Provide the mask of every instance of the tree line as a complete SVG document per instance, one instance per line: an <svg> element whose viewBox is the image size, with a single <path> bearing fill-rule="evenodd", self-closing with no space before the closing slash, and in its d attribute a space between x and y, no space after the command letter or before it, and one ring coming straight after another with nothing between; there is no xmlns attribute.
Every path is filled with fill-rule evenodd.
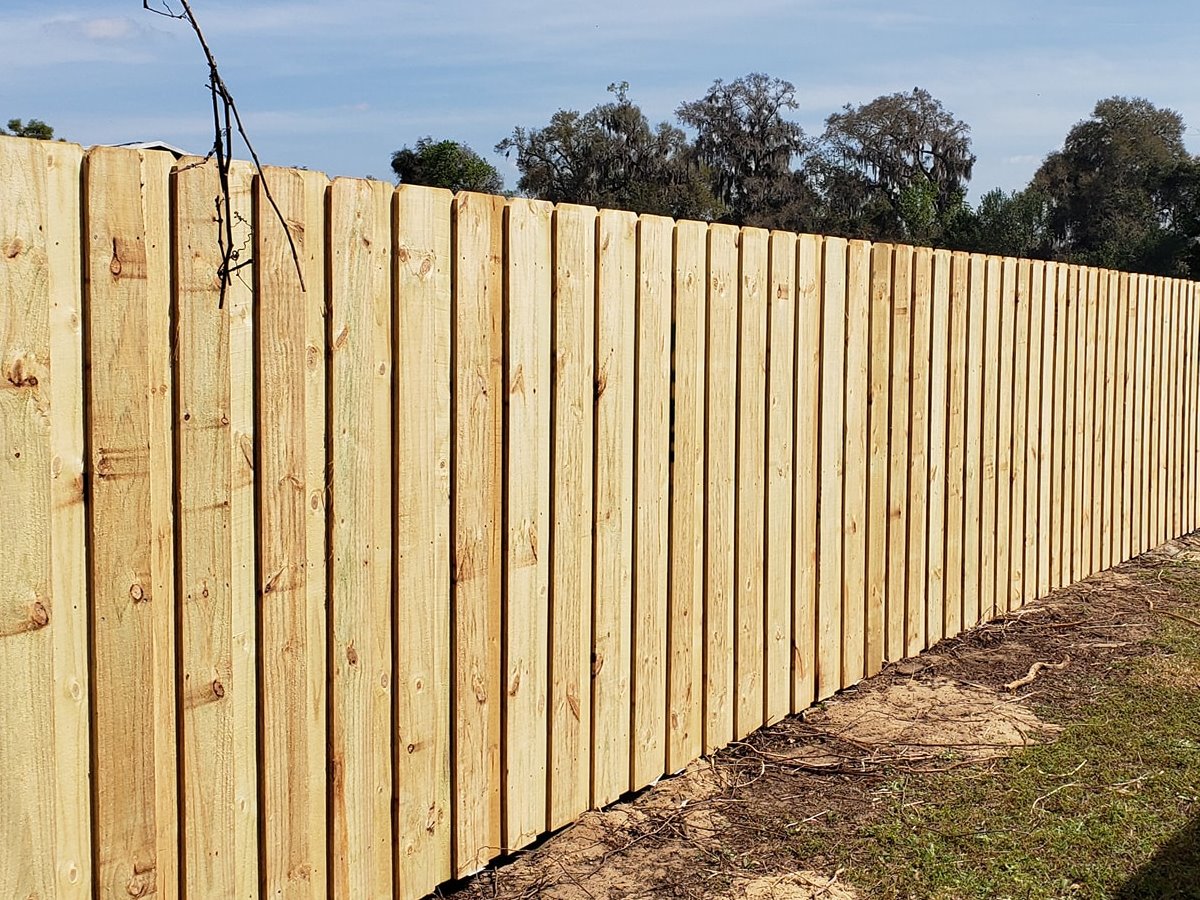
<svg viewBox="0 0 1200 900"><path fill-rule="evenodd" d="M809 135L789 114L798 107L793 83L754 72L729 82L717 80L701 98L679 104L673 121L652 125L623 82L609 86L610 99L585 112L561 108L541 127L516 126L495 148L513 159L520 174L516 192L534 198L693 219L1070 262L1147 273L1200 278L1200 159L1186 151L1182 116L1142 98L1111 97L1098 102L1091 115L1070 129L1061 148L1048 154L1026 188L1016 191L990 190L973 207L966 199L974 164L970 127L923 88L888 95L830 114L820 135ZM392 155L392 168L400 182L497 193L504 180L490 163L462 143L426 138Z"/></svg>

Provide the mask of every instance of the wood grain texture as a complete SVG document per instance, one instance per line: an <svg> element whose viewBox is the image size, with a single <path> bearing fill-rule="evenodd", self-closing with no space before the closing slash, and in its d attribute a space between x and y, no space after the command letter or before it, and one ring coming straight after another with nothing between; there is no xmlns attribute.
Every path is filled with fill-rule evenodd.
<svg viewBox="0 0 1200 900"><path fill-rule="evenodd" d="M926 647L926 609L928 549L929 545L928 520L930 377L932 273L932 252L925 248L916 248L913 259L911 320L912 324L909 485L908 589L906 603L906 627L905 656L915 655Z"/></svg>
<svg viewBox="0 0 1200 900"><path fill-rule="evenodd" d="M393 763L396 799L395 877L397 889L414 895L429 890L452 876L451 756L454 684L452 677L452 516L451 505L453 328L452 282L455 260L452 238L452 194L446 190L402 185L392 203L391 235L393 311L395 322L394 476L395 480L395 619L392 631L395 650Z"/></svg>
<svg viewBox="0 0 1200 900"><path fill-rule="evenodd" d="M846 320L844 452L842 612L842 687L859 682L865 675L867 585L867 550L868 428L870 279L871 245L863 240L849 243Z"/></svg>
<svg viewBox="0 0 1200 900"><path fill-rule="evenodd" d="M947 432L950 384L949 367L950 298L951 292L950 252L938 250L934 252L931 321L929 441L928 458L928 528L926 622L926 646L932 646L945 636L946 559L947 547L946 523L948 442Z"/></svg>
<svg viewBox="0 0 1200 900"><path fill-rule="evenodd" d="M452 513L454 749L453 766L454 873L458 878L477 871L501 851L501 589L503 370L503 198L460 192L453 203L453 381Z"/></svg>
<svg viewBox="0 0 1200 900"><path fill-rule="evenodd" d="M1000 313L1002 290L1001 260L995 256L987 258L985 266L985 285L982 414L982 439L980 528L982 547L980 569L980 621L990 620L996 613L997 503L997 473L1000 377Z"/></svg>
<svg viewBox="0 0 1200 900"><path fill-rule="evenodd" d="M791 711L791 652L793 553L795 351L796 347L796 239L791 233L773 231L769 239L767 379L767 439L765 599L763 626L764 725L778 722Z"/></svg>
<svg viewBox="0 0 1200 900"><path fill-rule="evenodd" d="M822 348L821 344L823 264L822 239L811 235L800 235L797 245L796 303L797 313L795 452L794 592L792 628L792 712L800 712L815 700L818 549L819 545L818 510Z"/></svg>
<svg viewBox="0 0 1200 900"><path fill-rule="evenodd" d="M818 506L818 544L816 700L830 696L842 687L843 624L842 620L843 470L845 439L845 378L848 243L842 239L826 238L823 247L822 348Z"/></svg>
<svg viewBox="0 0 1200 900"><path fill-rule="evenodd" d="M327 796L310 788L326 773L326 620L325 291L325 177L321 174L269 167L255 183L254 257L257 316L255 375L260 401L256 409L257 457L260 710L262 718L261 812L265 844L263 867L267 895L312 900L325 894L327 874ZM264 194L268 186L286 221L300 261L300 271L293 262L288 238Z"/></svg>
<svg viewBox="0 0 1200 900"><path fill-rule="evenodd" d="M735 737L740 739L762 725L764 705L763 665L763 624L764 600L767 394L768 260L768 232L752 228L742 231L739 297L739 415L737 433L737 541L735 623Z"/></svg>
<svg viewBox="0 0 1200 900"><path fill-rule="evenodd" d="M97 874L102 895L118 896L130 886L173 894L178 887L175 746L175 659L169 349L169 231L167 193L170 163L157 153L146 160L139 153L103 148L90 153L85 167L90 380L89 403L93 480L91 520L96 763L96 827L100 864ZM132 760L126 746L130 723L152 736L139 744ZM106 539L117 532L125 535L123 542Z"/></svg>
<svg viewBox="0 0 1200 900"><path fill-rule="evenodd" d="M908 546L909 534L910 458L912 439L909 422L912 369L912 248L896 245L893 256L893 268L891 382L889 453L888 581L886 620L886 660L896 661L904 657L906 651L905 632L905 611L909 582L909 564Z"/></svg>
<svg viewBox="0 0 1200 900"><path fill-rule="evenodd" d="M637 219L633 214L602 211L599 217L597 273L595 424L595 555L592 669L592 763L591 806L604 807L628 789L630 766L630 720L632 602L634 447L633 443L637 267Z"/></svg>
<svg viewBox="0 0 1200 900"><path fill-rule="evenodd" d="M1015 351L1016 282L1016 259L1004 258L1001 267L999 370L998 425L996 468L996 555L994 616L1008 611L1011 579L1012 541L1011 533L1013 428L1013 375Z"/></svg>
<svg viewBox="0 0 1200 900"><path fill-rule="evenodd" d="M968 264L967 338L967 369L965 385L964 488L963 614L962 627L972 628L981 620L981 578L983 554L983 535L981 531L982 505L982 468L984 344L986 304L986 256L971 254Z"/></svg>
<svg viewBox="0 0 1200 900"><path fill-rule="evenodd" d="M216 164L186 159L173 176L176 214L173 255L176 286L177 364L176 432L177 436L178 583L181 593L182 757L185 894L253 899L259 891L255 641L254 451L252 290L253 266L241 268L222 294L219 274L221 229L213 214L213 198L220 193ZM252 171L237 165L231 173L232 207L221 212L234 218L234 241L241 247L250 240Z"/></svg>
<svg viewBox="0 0 1200 900"><path fill-rule="evenodd" d="M1026 259L1017 262L1014 296L1015 308L1012 414L1011 491L1010 524L1011 559L1006 609L1011 611L1021 608L1026 601L1027 541L1027 482L1029 419L1028 408L1030 393L1030 302L1032 263Z"/></svg>
<svg viewBox="0 0 1200 900"><path fill-rule="evenodd" d="M78 146L0 137L0 190L5 198L5 213L0 226L0 370L0 489L22 521L0 550L0 680L6 687L0 703L0 766L21 776L0 779L0 842L4 847L5 864L0 866L0 894L17 897L84 898L92 897L92 828L89 805L89 677L83 473L84 452L81 320L80 181L82 154Z"/></svg>
<svg viewBox="0 0 1200 900"><path fill-rule="evenodd" d="M392 723L394 700L392 594L394 582L393 558L392 405L394 322L392 296L392 189L385 183L337 178L329 189L327 244L330 378L328 405L330 413L330 547L329 649L330 669L329 718L331 854L327 862L334 898L392 894L393 839L391 809L393 784Z"/></svg>
<svg viewBox="0 0 1200 900"><path fill-rule="evenodd" d="M509 851L525 846L546 830L549 668L549 548L551 543L550 512L552 221L553 206L545 201L511 200L506 214L505 271L505 477L503 645L502 770L502 846Z"/></svg>
<svg viewBox="0 0 1200 900"><path fill-rule="evenodd" d="M1029 340L1028 357L1028 394L1026 414L1024 557L1024 575L1025 581L1024 602L1030 602L1040 597L1039 578L1039 550L1043 525L1041 518L1041 480L1046 457L1042 423L1044 415L1043 407L1050 402L1044 393L1044 343L1047 337L1047 325L1045 315L1045 265L1038 260L1031 263L1029 292L1028 329Z"/></svg>
<svg viewBox="0 0 1200 900"><path fill-rule="evenodd" d="M670 499L670 564L668 621L667 772L677 772L703 752L704 641L705 431L705 377L707 225L680 221L675 229L673 320L674 343L671 406L673 413Z"/></svg>
<svg viewBox="0 0 1200 900"><path fill-rule="evenodd" d="M592 533L595 373L596 210L591 207L559 205L554 218L553 350L552 541L550 545L551 584L550 611L551 635L549 781L548 828L561 828L588 808L590 781Z"/></svg>
<svg viewBox="0 0 1200 900"><path fill-rule="evenodd" d="M668 622L670 444L671 432L671 331L674 221L658 216L642 216L638 228L638 288L636 342L636 383L634 425L634 553L633 602L634 607L631 765L629 789L636 790L654 781L663 773L666 759L667 636Z"/></svg>
<svg viewBox="0 0 1200 900"><path fill-rule="evenodd" d="M963 629L963 604L965 530L964 511L965 489L966 392L968 345L967 340L970 258L966 253L954 253L951 260L948 337L949 386L948 393L945 538L945 581L944 632L946 636L955 636Z"/></svg>
<svg viewBox="0 0 1200 900"><path fill-rule="evenodd" d="M708 233L708 258L705 459L706 507L704 609L704 753L711 753L733 740L736 697L734 683L734 607L737 522L736 518L738 382L738 282L740 230L732 226L712 225Z"/></svg>
<svg viewBox="0 0 1200 900"><path fill-rule="evenodd" d="M865 673L869 678L881 670L886 654L886 623L888 600L888 533L889 511L888 481L890 472L889 446L893 285L892 246L878 243L872 248L868 407L869 413L868 436L868 497L866 522L867 532L867 604Z"/></svg>

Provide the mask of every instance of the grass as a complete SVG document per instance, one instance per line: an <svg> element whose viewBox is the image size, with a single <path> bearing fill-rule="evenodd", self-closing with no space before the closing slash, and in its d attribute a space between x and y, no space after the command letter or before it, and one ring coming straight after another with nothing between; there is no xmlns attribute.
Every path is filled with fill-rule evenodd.
<svg viewBox="0 0 1200 900"><path fill-rule="evenodd" d="M797 838L797 855L818 854L843 871L842 880L856 885L865 897L894 898L1049 900L1053 898L1200 898L1200 654L1200 627L1164 617L1141 654L1110 669L1098 682L1079 684L1079 700L1037 710L1042 717L1065 728L1057 742L1023 749L1010 758L982 769L962 768L937 776L903 777L887 782L877 792L876 812L847 833L844 822L837 830L835 845L821 826ZM1177 562L1158 572L1158 579L1186 601L1185 613L1200 608L1200 567Z"/></svg>

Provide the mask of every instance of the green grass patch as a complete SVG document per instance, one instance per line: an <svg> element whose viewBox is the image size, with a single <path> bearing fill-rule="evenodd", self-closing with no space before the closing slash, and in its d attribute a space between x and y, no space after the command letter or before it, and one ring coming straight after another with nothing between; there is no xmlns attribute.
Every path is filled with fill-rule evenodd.
<svg viewBox="0 0 1200 900"><path fill-rule="evenodd" d="M1200 646L1200 627L1164 617L1144 654L1117 667L1099 684L1079 685L1089 699L1062 707L1037 710L1043 718L1065 726L1057 742L1023 749L1007 759L983 768L964 767L941 774L898 777L881 788L877 809L847 836L844 823L832 850L820 827L798 838L800 855L817 849L830 863L845 869L842 880L856 885L865 897L947 900L1048 900L1055 898L1200 898ZM1200 601L1200 571L1179 563L1161 571L1158 577L1191 599Z"/></svg>

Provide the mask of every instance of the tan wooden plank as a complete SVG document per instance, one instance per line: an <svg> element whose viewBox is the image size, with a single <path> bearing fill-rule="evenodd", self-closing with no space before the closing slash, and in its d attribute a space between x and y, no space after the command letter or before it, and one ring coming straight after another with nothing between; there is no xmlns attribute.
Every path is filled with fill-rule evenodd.
<svg viewBox="0 0 1200 900"><path fill-rule="evenodd" d="M943 632L946 637L952 637L962 632L964 608L965 488L966 399L970 257L965 253L959 252L952 255L951 262L948 325L948 388L945 542L945 591Z"/></svg>
<svg viewBox="0 0 1200 900"><path fill-rule="evenodd" d="M765 586L763 669L764 693L764 724L773 724L789 714L791 705L791 654L794 486L793 481L796 325L796 236L790 232L772 232L769 241L768 307L767 442Z"/></svg>
<svg viewBox="0 0 1200 900"><path fill-rule="evenodd" d="M503 615L502 800L502 843L510 851L525 846L546 830L548 729L547 708L549 668L549 574L551 457L551 375L552 205L543 201L517 199L510 202L505 219L505 406L506 498L504 546L505 582Z"/></svg>
<svg viewBox="0 0 1200 900"><path fill-rule="evenodd" d="M1042 335L1040 446L1038 489L1038 539L1037 594L1039 598L1047 596L1053 588L1055 562L1053 555L1053 528L1057 520L1055 511L1053 487L1056 482L1053 469L1056 461L1056 427L1059 415L1057 387L1060 358L1058 354L1058 266L1052 262L1044 265L1044 283L1042 307Z"/></svg>
<svg viewBox="0 0 1200 900"><path fill-rule="evenodd" d="M889 505L888 482L890 470L889 446L891 368L891 334L893 274L892 256L893 247L880 243L872 249L868 410L869 414L869 480L867 518L867 598L865 675L872 676L880 672L886 653L886 623L888 599L888 537Z"/></svg>
<svg viewBox="0 0 1200 900"><path fill-rule="evenodd" d="M501 580L503 373L503 199L479 194L459 193L452 208L454 242L452 352L453 467L452 500L453 558L454 734L452 815L454 873L459 877L475 872L501 851L501 815Z"/></svg>
<svg viewBox="0 0 1200 900"><path fill-rule="evenodd" d="M1013 414L1013 377L1015 345L1016 287L1016 259L1004 258L1001 268L999 371L999 414L996 467L996 574L994 616L1007 612L1011 580L1012 544L1011 528L1012 494Z"/></svg>
<svg viewBox="0 0 1200 900"><path fill-rule="evenodd" d="M1188 398L1186 405L1187 415L1187 457L1188 475L1186 493L1186 529L1189 533L1200 526L1200 496L1200 469L1198 455L1200 448L1200 436L1197 432L1198 426L1197 407L1200 403L1200 360L1197 353L1197 341L1200 334L1200 305L1197 300L1196 282L1189 282L1186 287L1186 298L1188 314L1185 338L1187 349Z"/></svg>
<svg viewBox="0 0 1200 900"><path fill-rule="evenodd" d="M326 793L309 789L326 771L325 460L324 431L325 398L324 271L325 178L322 174L270 167L255 184L254 249L258 311L256 379L261 400L257 408L259 504L258 546L261 600L259 637L263 764L261 774L262 818L266 851L263 863L266 893L291 899L323 896L326 883ZM287 237L265 194L268 186L287 223L301 264L297 272Z"/></svg>
<svg viewBox="0 0 1200 900"><path fill-rule="evenodd" d="M912 283L911 425L908 563L909 575L906 605L906 655L915 655L926 647L926 630L925 626L928 549L928 509L930 386L932 251L918 247L914 253Z"/></svg>
<svg viewBox="0 0 1200 900"><path fill-rule="evenodd" d="M158 392L150 377L150 268L151 260L142 192L142 163L139 153L98 147L84 164L87 246L89 355L93 369L89 388L91 469L95 474L91 505L93 671L95 694L97 880L102 893L115 894L127 885L153 887L157 855L157 794L174 788L172 780L158 786L154 739L138 744L132 757L125 744L129 726L154 733L155 700L154 687L159 668L155 614L173 619L171 594L156 595L152 560L156 522L152 519L151 452L169 455L170 445L151 445L151 391Z"/></svg>
<svg viewBox="0 0 1200 900"><path fill-rule="evenodd" d="M944 637L945 603L947 420L949 397L949 358L948 354L951 258L949 251L935 251L933 265L932 329L930 366L929 461L928 525L929 541L927 555L928 577L926 646L931 646Z"/></svg>
<svg viewBox="0 0 1200 900"><path fill-rule="evenodd" d="M1024 560L1023 564L1024 586L1021 603L1031 602L1039 596L1038 553L1041 533L1040 506L1042 468L1044 463L1042 423L1044 403L1050 402L1043 397L1043 342L1048 332L1044 312L1045 265L1034 260L1029 267L1028 308L1026 318L1028 325L1028 394L1026 406L1026 436L1024 501L1025 505L1023 532L1024 536Z"/></svg>
<svg viewBox="0 0 1200 900"><path fill-rule="evenodd" d="M633 600L634 608L632 712L632 753L629 789L638 789L656 780L664 771L666 756L667 639L669 558L669 481L671 397L670 393L672 268L674 221L659 216L642 216L638 226L637 377L634 420L635 471L634 478L634 551Z"/></svg>
<svg viewBox="0 0 1200 900"><path fill-rule="evenodd" d="M1182 519L1181 508L1184 484L1180 464L1179 444L1183 434L1184 420L1180 394L1182 384L1181 339L1183 328L1181 303L1181 282L1177 279L1171 279L1171 314L1172 328L1168 333L1171 340L1171 390L1169 420L1171 426L1169 430L1170 440L1170 482L1168 486L1168 496L1170 500L1171 514L1169 537L1174 538L1182 534Z"/></svg>
<svg viewBox="0 0 1200 900"><path fill-rule="evenodd" d="M46 257L46 290L49 303L50 501L50 608L54 632L54 721L55 789L53 862L56 876L55 897L61 900L83 900L92 896L92 833L89 760L90 747L86 527L84 501L84 421L82 268L80 180L83 154L76 144L40 143L46 179L42 222ZM152 396L152 441L163 422L170 429L170 391L167 332L170 299L169 288L159 296L160 308L148 341L158 351L151 355L150 377L161 388ZM168 658L161 660L170 677L155 679L156 700L169 702L170 712L155 721L156 772L167 772L174 786L174 735L166 742L157 737L174 725L173 631ZM158 241L167 236L160 226L168 223L167 173L162 154L142 156L152 182L145 187L157 211L148 229ZM177 825L175 798L160 790L155 800L166 801L157 808L158 846L174 847ZM165 881L159 895L169 899L178 895L174 853L158 859L157 877ZM154 465L151 472L151 502L155 515L162 510L162 466ZM170 576L171 542L158 541L151 564L166 559L168 568L155 567L155 573ZM168 516L162 523L170 536L171 483L165 479ZM174 616L159 614L155 624L173 629ZM168 245L150 247L152 255L169 253ZM169 451L155 460L170 463ZM0 185L8 186L8 178L0 175Z"/></svg>
<svg viewBox="0 0 1200 900"><path fill-rule="evenodd" d="M391 238L395 334L395 513L394 540L395 580L395 729L393 761L396 796L395 875L398 891L419 896L452 876L451 770L452 720L451 517L453 306L452 196L450 191L402 185L393 200Z"/></svg>
<svg viewBox="0 0 1200 900"><path fill-rule="evenodd" d="M671 459L670 562L670 603L668 614L667 772L676 772L702 754L704 677L703 666L704 539L705 533L705 363L707 226L702 223L680 221L675 230L673 322L674 337L672 399L674 418ZM791 692L785 678L785 697Z"/></svg>
<svg viewBox="0 0 1200 900"><path fill-rule="evenodd" d="M391 211L393 191L385 182L336 179L329 190L327 266L330 325L330 579L331 688L329 710L331 856L328 861L333 897L389 896L392 892L392 715L393 711L392 620L393 557L392 410L393 352ZM305 304L304 296L291 300L298 306Z"/></svg>
<svg viewBox="0 0 1200 900"><path fill-rule="evenodd" d="M591 693L592 486L595 382L596 209L563 204L554 215L553 357L554 361L552 471L551 623L550 717L548 829L560 828L586 810L589 805Z"/></svg>
<svg viewBox="0 0 1200 900"><path fill-rule="evenodd" d="M909 417L912 370L912 318L911 314L913 250L909 247L897 246L894 250L893 265L891 385L888 553L887 628L886 659L896 661L906 656L905 609L909 586L910 562L908 554L910 478L910 450L912 439Z"/></svg>
<svg viewBox="0 0 1200 900"><path fill-rule="evenodd" d="M816 651L816 700L824 699L842 688L842 632L843 469L845 422L845 399L844 380L846 348L848 245L843 238L826 238L823 244L823 294L819 471L820 475L818 499L819 520Z"/></svg>
<svg viewBox="0 0 1200 900"><path fill-rule="evenodd" d="M842 642L842 687L858 682L865 675L866 619L866 576L867 560L866 547L868 471L868 405L870 337L869 330L871 245L864 241L851 241L849 246L846 315L844 487L842 522L843 533Z"/></svg>
<svg viewBox="0 0 1200 900"><path fill-rule="evenodd" d="M812 235L800 235L797 242L796 261L796 287L797 321L795 442L796 450L795 487L794 563L795 567L792 630L792 712L800 712L815 700L816 667L817 583L819 538L817 508L821 472L818 464L820 445L821 381L822 349L821 345L823 264L822 239Z"/></svg>
<svg viewBox="0 0 1200 900"><path fill-rule="evenodd" d="M1151 276L1147 281L1147 337L1146 392L1147 398L1144 482L1146 486L1147 500L1145 513L1143 546L1146 551L1159 545L1161 536L1160 469L1161 430L1164 425L1161 414L1161 387L1162 313L1161 280Z"/></svg>
<svg viewBox="0 0 1200 900"><path fill-rule="evenodd" d="M997 492L999 401L1001 348L1000 343L1001 271L1001 259L990 255L986 260L984 332L984 355L982 409L981 525L982 547L980 570L980 618L984 621L992 619L996 613Z"/></svg>
<svg viewBox="0 0 1200 900"><path fill-rule="evenodd" d="M734 736L734 639L735 553L737 528L735 487L737 483L738 281L740 231L732 226L714 225L709 228L708 261L706 404L706 481L707 527L705 539L705 560L704 753L711 753L730 742Z"/></svg>
<svg viewBox="0 0 1200 900"><path fill-rule="evenodd" d="M1069 335L1073 334L1069 290L1069 266L1055 263L1055 299L1056 323L1054 357L1054 425L1052 466L1050 558L1051 574L1049 590L1056 590L1065 585L1064 575L1069 571L1070 550L1068 542L1064 542L1064 535L1068 533L1064 523L1069 516L1069 501L1070 493L1066 459L1069 452L1070 419L1068 399L1071 395L1067 388L1072 382L1069 367L1068 349L1070 345Z"/></svg>
<svg viewBox="0 0 1200 900"><path fill-rule="evenodd" d="M178 566L183 608L180 626L183 722L182 756L185 895L255 897L258 892L256 740L255 727L254 611L256 606L253 517L253 356L250 306L253 265L236 271L222 296L218 271L222 261L220 217L233 215L235 247L248 246L251 218L251 170L237 165L231 173L232 206L214 217L214 198L221 194L215 163L184 159L174 177L175 241L173 249L177 327Z"/></svg>
<svg viewBox="0 0 1200 900"><path fill-rule="evenodd" d="M1150 308L1147 277L1141 274L1132 276L1131 295L1131 309L1134 320L1130 333L1133 369L1133 450L1131 486L1132 513L1131 557L1143 553L1147 546L1148 493L1146 479L1146 439L1149 429L1148 405L1146 388L1148 319Z"/></svg>
<svg viewBox="0 0 1200 900"><path fill-rule="evenodd" d="M1027 545L1026 525L1028 437L1028 406L1030 394L1030 288L1032 264L1027 260L1020 260L1017 265L1015 291L1015 306L1012 428L1011 515L1010 524L1011 556L1010 575L1006 608L1011 611L1022 607L1026 600Z"/></svg>
<svg viewBox="0 0 1200 900"><path fill-rule="evenodd" d="M6 686L0 705L0 764L8 774L0 782L0 838L6 862L0 866L0 894L13 897L82 898L92 897L91 824L89 802L89 725L85 529L83 498L83 405L81 324L80 177L82 154L79 146L0 137L0 189L6 198L0 226L0 392L0 490L23 520L0 548L0 682Z"/></svg>
<svg viewBox="0 0 1200 900"><path fill-rule="evenodd" d="M970 628L979 623L983 611L981 607L981 577L983 554L983 535L981 531L983 459L982 455L984 346L986 302L986 257L973 253L968 260L967 342L967 372L965 390L964 486L963 627Z"/></svg>
<svg viewBox="0 0 1200 900"><path fill-rule="evenodd" d="M595 556L592 670L592 769L591 806L600 807L610 803L628 789L630 766L630 683L631 667L633 528L633 461L635 304L637 295L636 218L633 214L601 211L599 218L597 273L595 467Z"/></svg>
<svg viewBox="0 0 1200 900"><path fill-rule="evenodd" d="M1080 513L1082 472L1079 462L1082 449L1082 423L1084 414L1081 401L1084 365L1080 355L1083 331L1086 322L1085 289L1085 271L1080 266L1070 265L1067 269L1068 310L1065 360L1066 370L1064 428L1064 460L1063 489L1064 493L1063 528L1063 562L1062 585L1068 585L1077 581L1081 554L1081 517Z"/></svg>
<svg viewBox="0 0 1200 900"><path fill-rule="evenodd" d="M1098 338L1103 374L1098 383L1100 425L1098 429L1099 457L1098 469L1101 483L1097 491L1100 495L1100 535L1099 556L1095 563L1097 570L1105 570L1113 566L1113 539L1115 520L1114 497L1114 409L1116 346L1117 273L1106 270L1102 273Z"/></svg>
<svg viewBox="0 0 1200 900"><path fill-rule="evenodd" d="M1097 405L1097 383L1100 377L1099 365L1101 345L1098 341L1100 270L1088 268L1086 293L1084 299L1088 323L1081 327L1084 332L1084 341L1080 350L1082 360L1080 368L1084 376L1084 390L1080 402L1082 413L1080 424L1082 429L1078 451L1078 465L1081 471L1082 501L1079 505L1080 551L1079 578L1085 578L1096 570L1098 525L1100 499L1096 491L1096 423L1100 409Z"/></svg>
<svg viewBox="0 0 1200 900"><path fill-rule="evenodd" d="M765 589L766 397L768 302L768 233L762 229L744 228L741 238L739 317L739 416L737 432L737 513L738 517L735 616L735 685L737 693L734 732L738 739L762 726L764 705L763 666L763 622Z"/></svg>
<svg viewBox="0 0 1200 900"><path fill-rule="evenodd" d="M1118 381L1117 386L1117 409L1118 452L1117 456L1118 480L1116 504L1118 509L1115 557L1120 563L1131 558L1132 492L1132 436L1134 416L1133 406L1133 368L1134 336L1131 325L1134 321L1135 286L1127 273L1119 273L1119 284L1117 320Z"/></svg>

